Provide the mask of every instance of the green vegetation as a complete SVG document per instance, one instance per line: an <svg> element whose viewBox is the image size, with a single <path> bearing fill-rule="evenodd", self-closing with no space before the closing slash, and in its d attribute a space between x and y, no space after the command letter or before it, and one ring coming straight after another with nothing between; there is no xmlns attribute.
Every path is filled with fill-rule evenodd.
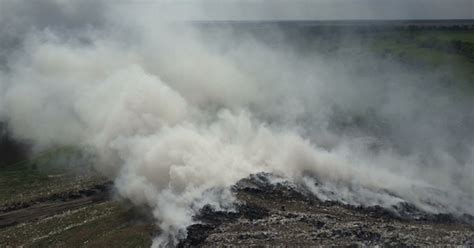
<svg viewBox="0 0 474 248"><path fill-rule="evenodd" d="M455 74L460 74L457 76L468 76L471 80L474 76L474 32L466 31L396 31L382 32L374 35L371 39L370 47L378 54L385 57L389 57L407 64L409 66L413 66L418 68L432 70L441 67L446 70L450 70Z"/></svg>
<svg viewBox="0 0 474 248"><path fill-rule="evenodd" d="M78 158L79 153L72 148L62 148L48 151L38 155L32 159L5 166L0 169L0 206L15 203L32 201L59 193L64 192L72 191L91 186L98 183L105 182L104 178L97 175L92 169L90 165L82 164L66 163Z"/></svg>

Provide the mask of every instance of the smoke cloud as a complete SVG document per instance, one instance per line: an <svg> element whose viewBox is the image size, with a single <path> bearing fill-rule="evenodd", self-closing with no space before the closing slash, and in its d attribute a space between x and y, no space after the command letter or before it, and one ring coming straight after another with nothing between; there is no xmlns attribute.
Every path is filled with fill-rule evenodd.
<svg viewBox="0 0 474 248"><path fill-rule="evenodd" d="M301 51L277 28L267 30L272 44L250 33L240 35L226 27L209 31L184 22L169 22L169 14L160 17L162 9L143 4L115 4L105 1L43 1L33 3L25 1L2 1L0 12L0 120L7 122L15 138L29 141L39 150L57 146L74 146L93 153L98 156L97 169L114 179L120 195L138 205L151 207L157 222L163 232L154 242L156 247L172 244L185 234L185 227L192 223L192 215L203 205L210 204L217 208L231 209L234 199L228 187L252 173L269 172L306 187L321 199L336 200L355 205L381 205L389 208L397 203L409 202L426 211L437 213L473 214L474 147L472 130L474 118L472 98L460 89L442 87L443 72L426 74L405 70L395 62L378 58L356 45L343 45L335 57L327 57L312 51Z"/></svg>

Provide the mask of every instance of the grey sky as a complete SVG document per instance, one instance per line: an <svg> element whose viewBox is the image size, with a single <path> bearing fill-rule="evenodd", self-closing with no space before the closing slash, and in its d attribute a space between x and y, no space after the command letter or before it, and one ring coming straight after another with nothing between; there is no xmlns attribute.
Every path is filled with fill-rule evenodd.
<svg viewBox="0 0 474 248"><path fill-rule="evenodd" d="M474 18L474 0L196 0L179 0L177 1L167 1L172 3L165 4L168 9L167 13L171 13L175 17L181 17L187 19L224 19L238 20L283 19L470 19ZM141 4L148 4L153 5L153 1L148 1L137 1ZM127 1L114 2L117 4L127 2Z"/></svg>
<svg viewBox="0 0 474 248"><path fill-rule="evenodd" d="M125 6L128 10L136 7L137 11L147 10L171 19L216 20L279 20L312 19L474 19L474 0L33 0L0 0L0 19L10 19L13 15L16 22L34 17L41 17L41 22L56 22L58 17L63 16L74 24L78 20L90 21L99 17L104 3L111 6Z"/></svg>

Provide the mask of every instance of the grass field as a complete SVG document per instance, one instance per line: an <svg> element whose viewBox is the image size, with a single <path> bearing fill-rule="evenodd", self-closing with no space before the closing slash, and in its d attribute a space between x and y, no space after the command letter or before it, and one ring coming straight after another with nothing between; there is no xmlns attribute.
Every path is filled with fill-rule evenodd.
<svg viewBox="0 0 474 248"><path fill-rule="evenodd" d="M455 73L459 73L462 77L467 76L474 77L474 60L472 56L472 51L462 51L453 46L458 42L469 48L474 48L474 32L462 31L419 31L415 32L401 31L393 31L374 35L371 41L370 46L375 52L384 56L391 56L395 59L410 64L414 64L427 69L431 70L441 66L452 69Z"/></svg>
<svg viewBox="0 0 474 248"><path fill-rule="evenodd" d="M90 165L73 162L78 156L78 152L70 148L62 148L60 149L53 149L37 155L30 159L18 162L14 164L8 165L0 169L0 206L18 202L26 202L50 196L58 193L77 190L101 183L107 180L95 173Z"/></svg>

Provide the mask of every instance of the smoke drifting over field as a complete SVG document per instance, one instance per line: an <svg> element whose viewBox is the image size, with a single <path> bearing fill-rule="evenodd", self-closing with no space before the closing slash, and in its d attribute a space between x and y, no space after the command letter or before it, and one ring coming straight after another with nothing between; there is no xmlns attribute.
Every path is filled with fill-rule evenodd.
<svg viewBox="0 0 474 248"><path fill-rule="evenodd" d="M301 51L288 43L278 29L267 30L274 43L268 44L249 34L240 36L230 29L199 29L182 22L167 22L160 18L160 11L145 4L112 4L105 2L63 1L15 2L3 1L0 12L0 120L7 122L16 138L32 142L37 149L68 145L88 150L98 156L97 168L115 180L119 194L137 204L151 207L163 234L154 241L156 246L172 243L184 235L184 227L192 222L191 215L206 203L221 208L229 208L234 198L227 188L250 173L269 172L305 186L321 198L338 200L353 204L390 206L405 201L431 212L446 212L456 214L473 214L474 147L472 129L474 121L473 101L459 90L441 87L439 74L421 75L401 69L394 63L377 59L361 49L355 58L346 55L356 48L341 49L340 56L325 58L312 51ZM362 62L374 71L360 71L358 65Z"/></svg>

